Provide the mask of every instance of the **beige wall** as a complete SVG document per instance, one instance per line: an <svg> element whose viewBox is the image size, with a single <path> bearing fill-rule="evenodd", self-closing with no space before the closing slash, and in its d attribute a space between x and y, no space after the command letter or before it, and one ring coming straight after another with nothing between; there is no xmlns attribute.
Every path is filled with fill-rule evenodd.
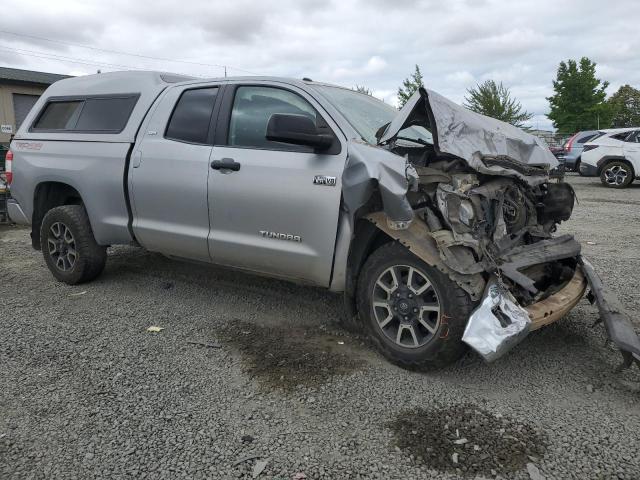
<svg viewBox="0 0 640 480"><path fill-rule="evenodd" d="M12 94L40 95L46 90L47 86L29 86L6 84L0 84L0 124L5 125L7 124L12 125L14 134L16 129L13 100ZM4 134L0 133L0 143L8 143L10 138L10 134Z"/></svg>

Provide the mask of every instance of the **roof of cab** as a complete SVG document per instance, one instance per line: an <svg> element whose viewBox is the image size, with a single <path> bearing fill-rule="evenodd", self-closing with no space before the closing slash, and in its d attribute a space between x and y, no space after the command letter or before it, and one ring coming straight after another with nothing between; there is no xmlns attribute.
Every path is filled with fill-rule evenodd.
<svg viewBox="0 0 640 480"><path fill-rule="evenodd" d="M150 107L161 92L170 85L194 85L215 81L221 82L270 81L300 86L305 85L318 84L307 79L299 80L290 78L253 76L247 77L203 78L154 71L117 71L62 79L52 84L40 98L25 119L16 135L16 139L60 140L87 141L120 142L134 143L137 130ZM30 131L31 125L48 100L52 98L60 99L96 95L111 95L114 94L137 94L139 98L124 130L118 133L36 132Z"/></svg>

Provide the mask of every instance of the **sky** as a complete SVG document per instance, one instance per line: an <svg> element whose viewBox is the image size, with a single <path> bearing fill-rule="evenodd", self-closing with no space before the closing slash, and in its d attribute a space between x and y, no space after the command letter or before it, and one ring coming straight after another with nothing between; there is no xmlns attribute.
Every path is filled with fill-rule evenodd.
<svg viewBox="0 0 640 480"><path fill-rule="evenodd" d="M597 77L610 82L609 95L625 84L640 88L640 7L631 0L532 0L528 1L460 0L284 0L275 2L240 0L142 0L72 1L2 0L3 13L0 17L0 66L76 75L127 69L159 70L212 78L227 75L270 75L312 79L350 87L366 86L387 103L396 104L397 89L418 63L426 86L461 104L468 89L489 78L503 83L533 116L528 126L551 130L546 97L552 94L552 83L560 61L586 56L597 63Z"/></svg>

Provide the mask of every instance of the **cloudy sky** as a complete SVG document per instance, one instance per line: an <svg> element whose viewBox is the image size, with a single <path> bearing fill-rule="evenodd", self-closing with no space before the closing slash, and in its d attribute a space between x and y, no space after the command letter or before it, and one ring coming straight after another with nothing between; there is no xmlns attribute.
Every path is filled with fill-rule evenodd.
<svg viewBox="0 0 640 480"><path fill-rule="evenodd" d="M557 64L564 59L586 56L597 62L598 77L610 81L609 95L626 82L640 88L640 7L632 0L528 0L420 0L283 0L275 2L240 0L136 0L71 1L4 0L0 22L0 65L74 75L125 69L149 69L185 73L204 77L223 76L225 64L229 75L259 74L310 78L348 86L365 85L386 102L395 103L397 88L419 63L427 86L460 103L467 89L486 79L501 80L534 116L530 124L535 128L552 128L545 115Z"/></svg>

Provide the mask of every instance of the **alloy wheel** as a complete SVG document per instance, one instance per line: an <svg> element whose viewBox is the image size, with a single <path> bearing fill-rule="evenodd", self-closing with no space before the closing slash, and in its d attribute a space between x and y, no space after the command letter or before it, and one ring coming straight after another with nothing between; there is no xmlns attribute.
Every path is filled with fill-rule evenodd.
<svg viewBox="0 0 640 480"><path fill-rule="evenodd" d="M623 166L619 165L613 165L605 170L604 174L605 180L607 184L614 185L618 186L624 183L629 173Z"/></svg>
<svg viewBox="0 0 640 480"><path fill-rule="evenodd" d="M63 222L56 222L51 225L47 239L48 249L50 255L53 260L56 267L62 271L69 271L74 268L78 255L76 249L75 239L70 229Z"/></svg>
<svg viewBox="0 0 640 480"><path fill-rule="evenodd" d="M386 337L401 347L410 348L418 348L425 345L434 338L440 325L441 309L440 301L431 281L425 273L414 267L406 265L399 265L388 268L378 276L373 288L373 308L374 316L378 326Z"/></svg>

